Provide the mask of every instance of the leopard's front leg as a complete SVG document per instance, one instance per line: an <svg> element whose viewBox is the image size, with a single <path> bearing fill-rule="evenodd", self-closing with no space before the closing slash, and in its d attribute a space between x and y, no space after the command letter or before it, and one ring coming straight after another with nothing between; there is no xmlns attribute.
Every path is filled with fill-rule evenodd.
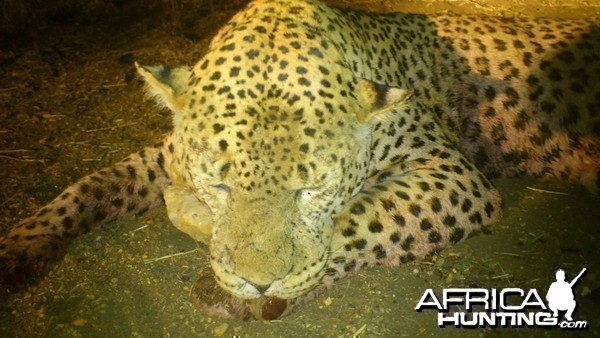
<svg viewBox="0 0 600 338"><path fill-rule="evenodd" d="M425 159L418 162L397 164L380 173L371 179L369 185L349 203L348 207L336 218L336 226L331 246L332 252L331 262L325 279L333 281L348 273L367 265L394 265L424 258L440 249L461 241L474 231L499 219L501 212L501 199L494 187L471 165L456 150L444 149L437 153L449 157L443 161L435 158Z"/></svg>
<svg viewBox="0 0 600 338"><path fill-rule="evenodd" d="M11 291L45 271L49 262L60 258L64 255L66 247L77 235L88 231L95 226L129 215L138 215L153 207L163 203L163 191L171 182L169 171L173 148L171 137L167 137L163 142L130 155L122 161L83 178L65 190L57 197L30 217L22 221L14 227L4 236L0 238L0 292Z"/></svg>
<svg viewBox="0 0 600 338"><path fill-rule="evenodd" d="M386 152L382 152L381 141L373 151L375 159L380 159L375 165L374 175L368 179L362 191L351 200L337 217L331 245L332 253L324 284L329 284L346 274L367 265L394 265L424 258L438 250L463 240L472 232L498 220L501 215L501 197L487 178L458 151L453 146L444 133L422 106L416 104L396 113L400 118L387 124L383 122L374 136L382 139L394 133L394 137L386 143L396 146ZM382 153L387 153L386 158L377 156Z"/></svg>

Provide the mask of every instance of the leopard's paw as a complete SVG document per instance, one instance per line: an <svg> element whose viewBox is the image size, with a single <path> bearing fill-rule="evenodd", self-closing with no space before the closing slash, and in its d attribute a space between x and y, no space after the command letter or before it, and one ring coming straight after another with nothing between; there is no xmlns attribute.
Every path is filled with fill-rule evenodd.
<svg viewBox="0 0 600 338"><path fill-rule="evenodd" d="M15 228L6 236L0 238L0 293L11 293L36 280L47 271L48 265L52 262L60 258L65 255L64 243L59 237L49 234L22 234L19 228Z"/></svg>

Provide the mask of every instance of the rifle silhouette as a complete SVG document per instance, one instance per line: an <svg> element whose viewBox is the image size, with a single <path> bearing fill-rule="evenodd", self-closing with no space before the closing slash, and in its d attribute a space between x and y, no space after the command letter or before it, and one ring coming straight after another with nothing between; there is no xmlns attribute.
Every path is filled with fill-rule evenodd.
<svg viewBox="0 0 600 338"><path fill-rule="evenodd" d="M573 286L578 280L586 271L588 269L584 268L583 268L579 274L573 279L572 280L569 284L572 288Z"/></svg>

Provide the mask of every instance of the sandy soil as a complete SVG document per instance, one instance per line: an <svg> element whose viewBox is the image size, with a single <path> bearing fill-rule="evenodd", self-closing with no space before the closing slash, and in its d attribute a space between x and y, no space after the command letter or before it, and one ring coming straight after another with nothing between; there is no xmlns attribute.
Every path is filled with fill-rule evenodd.
<svg viewBox="0 0 600 338"><path fill-rule="evenodd" d="M592 324L582 335L599 335L597 321L600 317L597 243L600 212L597 199L592 198L583 188L562 183L524 178L496 181L505 198L505 218L487 233L473 238L426 261L391 269L369 269L343 281L336 287L281 322L234 322L211 319L192 307L188 300L189 289L201 267L207 264L206 251L170 225L162 208L135 219L103 226L77 239L64 260L38 285L6 298L0 298L0 336L202 336L206 335L279 336L350 336L359 332L362 336L502 336L507 335L562 336L565 332L558 330L475 330L437 329L435 312L416 313L413 308L426 288L461 287L505 288L512 287L547 289L558 267L565 268L570 278L586 265L588 272L576 289L578 304L576 318ZM146 64L188 64L200 57L211 35L234 13L230 10L217 12L202 9L185 15L175 24L158 10L137 17L125 12L106 18L54 19L26 32L3 34L0 51L0 233L36 210L81 176L108 165L156 140L170 129L170 114L144 99L142 82L134 75L133 60ZM450 9L457 11L503 14L542 14L550 16L599 16L594 2L587 8L573 7L573 1L546 8L535 6L515 8L508 0L499 7L493 3L441 1L433 5L419 1L405 1L401 7L410 11L429 12ZM381 10L398 9L391 1L376 2ZM177 253L186 254L155 261L151 259ZM533 191L527 187L540 188L562 194Z"/></svg>

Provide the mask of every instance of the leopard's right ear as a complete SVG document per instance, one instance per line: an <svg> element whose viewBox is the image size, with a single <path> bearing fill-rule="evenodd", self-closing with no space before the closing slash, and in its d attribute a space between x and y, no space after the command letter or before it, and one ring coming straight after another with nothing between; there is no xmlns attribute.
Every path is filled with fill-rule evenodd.
<svg viewBox="0 0 600 338"><path fill-rule="evenodd" d="M138 72L147 83L149 94L155 98L158 103L167 107L175 113L180 110L184 102L180 96L187 91L189 78L191 73L191 69L186 67L181 67L177 68L165 66L140 66L136 61L135 66Z"/></svg>

